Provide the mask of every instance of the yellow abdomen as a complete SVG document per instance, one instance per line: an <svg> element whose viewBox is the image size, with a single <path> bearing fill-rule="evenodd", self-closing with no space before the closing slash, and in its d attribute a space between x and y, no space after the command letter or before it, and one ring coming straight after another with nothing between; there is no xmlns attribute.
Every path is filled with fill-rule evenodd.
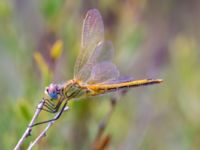
<svg viewBox="0 0 200 150"><path fill-rule="evenodd" d="M93 94L96 95L101 94L111 91L109 92L114 91L115 91L119 89L128 88L132 87L143 86L148 85L161 83L164 80L158 79L154 79L156 80L150 79L144 79L142 80L135 80L127 82L118 83L110 84L100 84L88 85L87 88L95 93Z"/></svg>

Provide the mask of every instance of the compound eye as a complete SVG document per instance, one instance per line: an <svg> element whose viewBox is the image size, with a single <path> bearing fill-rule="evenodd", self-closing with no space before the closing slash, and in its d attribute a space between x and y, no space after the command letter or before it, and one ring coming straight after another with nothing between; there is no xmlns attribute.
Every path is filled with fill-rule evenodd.
<svg viewBox="0 0 200 150"><path fill-rule="evenodd" d="M49 93L48 93L51 98L54 99L58 99L58 94L55 92L51 92Z"/></svg>
<svg viewBox="0 0 200 150"><path fill-rule="evenodd" d="M57 85L53 84L49 84L51 85L45 89L45 94L46 94L52 98L50 99L54 99L54 100L58 99L59 90Z"/></svg>

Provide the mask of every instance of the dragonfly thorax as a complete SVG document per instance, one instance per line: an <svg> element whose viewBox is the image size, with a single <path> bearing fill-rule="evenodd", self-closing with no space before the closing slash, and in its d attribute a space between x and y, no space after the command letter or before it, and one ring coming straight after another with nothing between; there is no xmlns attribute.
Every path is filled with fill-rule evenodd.
<svg viewBox="0 0 200 150"><path fill-rule="evenodd" d="M80 81L74 80L69 80L63 87L63 93L66 97L67 98L69 99L74 98L79 98L85 94L86 92L86 90L82 87L81 86L79 82Z"/></svg>

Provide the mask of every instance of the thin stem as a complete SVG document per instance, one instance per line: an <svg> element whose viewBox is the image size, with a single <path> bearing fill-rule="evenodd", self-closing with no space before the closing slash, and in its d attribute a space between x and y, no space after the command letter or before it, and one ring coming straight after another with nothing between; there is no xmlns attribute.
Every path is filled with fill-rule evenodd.
<svg viewBox="0 0 200 150"><path fill-rule="evenodd" d="M116 106L117 100L115 97L112 97L110 100L110 107L111 105L109 112L104 117L100 123L98 129L97 133L94 140L92 144L91 150L101 150L105 149L108 144L110 140L110 137L108 136L104 137L104 138L102 137L105 130L113 113Z"/></svg>
<svg viewBox="0 0 200 150"><path fill-rule="evenodd" d="M41 111L45 102L44 98L42 101L41 99L41 101L38 105L33 117L32 118L32 119L29 124L27 128L21 138L18 142L14 149L15 150L20 150L20 148L23 143L27 137L31 135L32 127L31 127L34 123Z"/></svg>
<svg viewBox="0 0 200 150"><path fill-rule="evenodd" d="M117 100L115 98L111 98L110 103L110 107L111 105L109 112L107 114L102 120L99 125L98 131L97 134L96 139L101 138L102 135L106 127L107 126L110 119L114 111L114 109L116 105Z"/></svg>
<svg viewBox="0 0 200 150"><path fill-rule="evenodd" d="M29 146L27 150L31 150L37 143L39 143L40 140L44 137L45 137L47 132L49 128L53 125L57 118L59 118L60 114L60 113L61 112L57 113L55 117L53 117L55 118L51 120L53 121L50 121L46 127L35 140L35 141L32 142ZM69 110L69 107L66 106L63 110L65 111Z"/></svg>

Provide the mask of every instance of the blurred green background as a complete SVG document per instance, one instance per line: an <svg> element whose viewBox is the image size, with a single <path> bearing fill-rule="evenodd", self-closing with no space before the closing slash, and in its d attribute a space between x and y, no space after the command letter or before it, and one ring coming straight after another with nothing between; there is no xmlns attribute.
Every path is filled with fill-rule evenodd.
<svg viewBox="0 0 200 150"><path fill-rule="evenodd" d="M196 0L109 0L96 1L92 0L73 1L55 0L0 0L0 7L0 112L0 149L4 150L13 148L25 130L33 114L38 103L42 98L45 86L52 82L62 83L73 77L73 67L80 48L81 31L83 19L87 11L91 8L96 8L101 12L104 22L106 39L112 41L115 49L114 61L117 65L122 75L132 75L135 79L150 78L164 78L164 83L154 86L131 89L125 94L119 100L104 134L110 137L107 149L136 150L200 150L200 91L200 66L200 44L200 2ZM70 102L70 111L63 114L61 118L54 124L45 137L36 148L53 150L60 149L89 149L93 142L100 122L107 114L110 108L109 96L102 96L96 98ZM29 144L42 130L46 126L43 125L33 128L32 136L27 139L22 148L26 149ZM52 56L51 51L57 42L57 48L62 50L61 56ZM45 113L38 119L45 120L53 116Z"/></svg>

